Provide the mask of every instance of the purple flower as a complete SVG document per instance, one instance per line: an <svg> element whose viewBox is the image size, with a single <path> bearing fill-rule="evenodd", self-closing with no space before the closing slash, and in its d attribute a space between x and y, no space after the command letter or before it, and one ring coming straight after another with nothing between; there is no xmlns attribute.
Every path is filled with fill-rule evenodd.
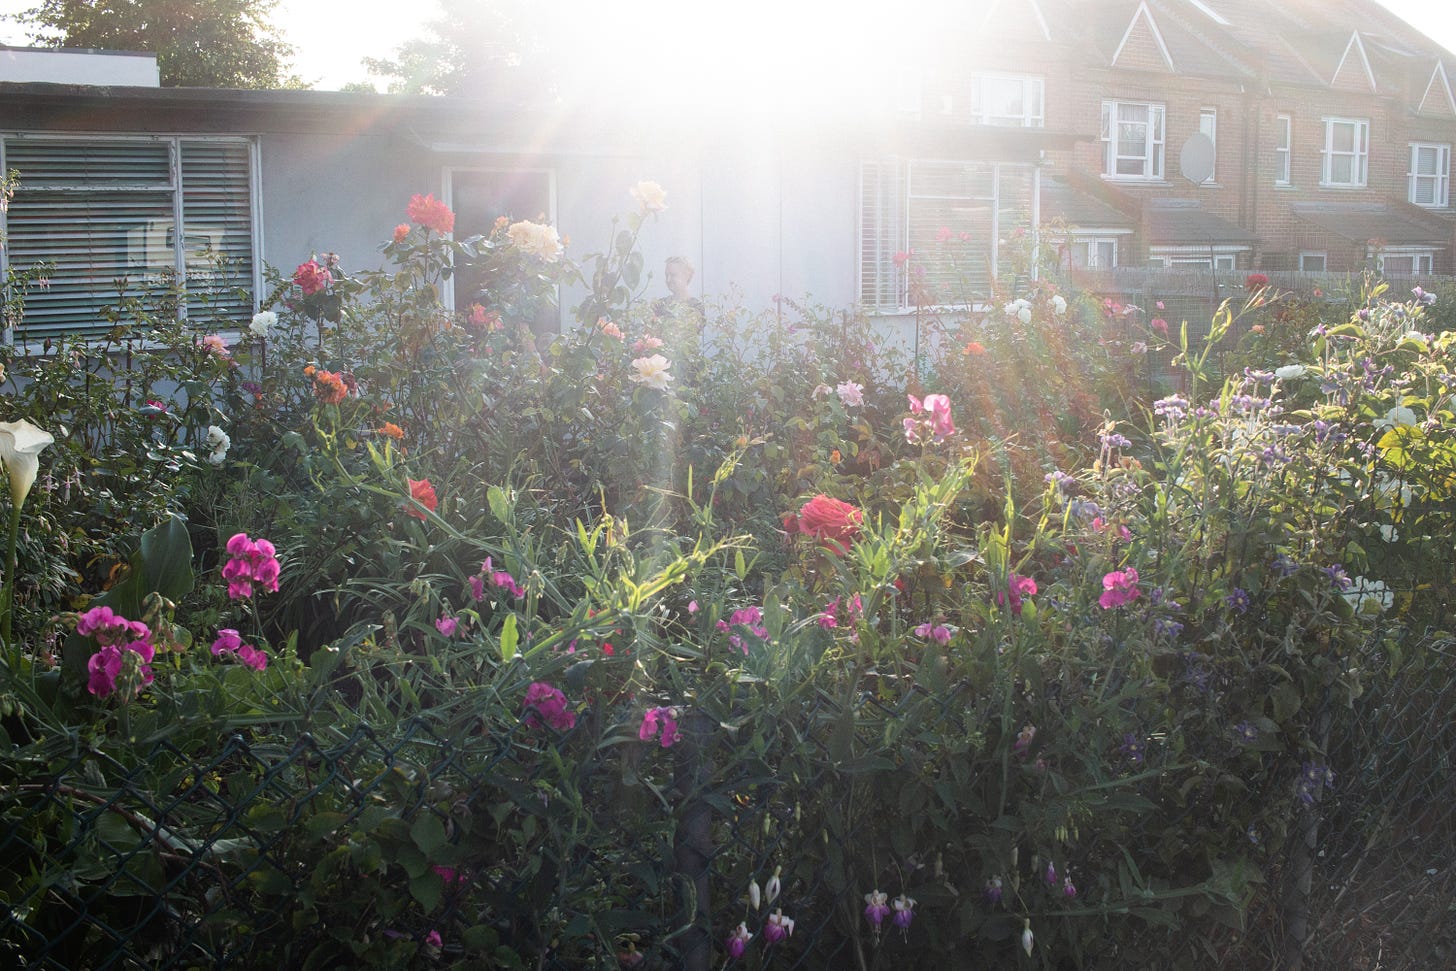
<svg viewBox="0 0 1456 971"><path fill-rule="evenodd" d="M928 639L942 646L947 646L951 639L952 633L950 629L944 625L938 624L932 625L929 621L918 626L914 630L916 636Z"/></svg>
<svg viewBox="0 0 1456 971"><path fill-rule="evenodd" d="M1235 587L1233 591L1225 598L1225 603L1230 609L1239 614L1245 613L1250 605L1250 599L1247 593L1241 588Z"/></svg>
<svg viewBox="0 0 1456 971"><path fill-rule="evenodd" d="M894 913L893 924L903 932L907 932L913 920L913 911L916 901L902 893L892 903Z"/></svg>
<svg viewBox="0 0 1456 971"><path fill-rule="evenodd" d="M762 933L765 943L770 946L778 943L793 935L794 920L784 916L781 909L776 909L774 913L768 916Z"/></svg>
<svg viewBox="0 0 1456 971"><path fill-rule="evenodd" d="M1021 729L1013 745L1013 754L1025 759L1034 740L1037 730L1036 726L1027 724Z"/></svg>
<svg viewBox="0 0 1456 971"><path fill-rule="evenodd" d="M1063 896L1071 900L1077 896L1078 891L1069 875L1064 878L1063 885Z"/></svg>
<svg viewBox="0 0 1456 971"><path fill-rule="evenodd" d="M1053 861L1049 860L1045 868L1044 879L1049 886L1055 886L1058 874Z"/></svg>
<svg viewBox="0 0 1456 971"><path fill-rule="evenodd" d="M885 919L892 911L888 905L888 895L876 889L864 895L866 906L863 913L877 937Z"/></svg>
<svg viewBox="0 0 1456 971"><path fill-rule="evenodd" d="M1147 745L1140 737L1133 733L1126 733L1120 750L1129 761L1135 765L1140 764L1144 761Z"/></svg>
<svg viewBox="0 0 1456 971"><path fill-rule="evenodd" d="M1352 585L1352 581L1348 576L1343 566L1339 564L1334 564L1322 570L1330 580L1333 586L1340 591L1345 591L1350 589Z"/></svg>
<svg viewBox="0 0 1456 971"><path fill-rule="evenodd" d="M1254 743L1259 738L1259 729L1251 723L1246 720L1240 722L1233 726L1233 730L1236 741L1246 745Z"/></svg>
<svg viewBox="0 0 1456 971"><path fill-rule="evenodd" d="M459 622L457 618L449 615L443 615L435 621L435 625L440 634L447 638L451 638L457 633L459 626Z"/></svg>
<svg viewBox="0 0 1456 971"><path fill-rule="evenodd" d="M740 959L744 954L748 944L754 935L746 928L746 922L741 922L734 931L725 941L725 947L731 959Z"/></svg>
<svg viewBox="0 0 1456 971"><path fill-rule="evenodd" d="M989 907L994 907L1000 903L1003 895L1003 880L998 876L992 878L988 881L984 890L984 895L986 902Z"/></svg>

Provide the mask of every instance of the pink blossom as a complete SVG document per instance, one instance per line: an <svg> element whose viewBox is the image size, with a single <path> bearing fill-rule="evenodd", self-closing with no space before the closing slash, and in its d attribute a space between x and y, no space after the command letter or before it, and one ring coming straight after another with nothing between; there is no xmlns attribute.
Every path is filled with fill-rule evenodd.
<svg viewBox="0 0 1456 971"><path fill-rule="evenodd" d="M731 959L735 960L741 958L746 951L748 944L754 935L747 930L746 922L741 922L731 935L725 941L725 947Z"/></svg>
<svg viewBox="0 0 1456 971"><path fill-rule="evenodd" d="M659 727L661 728L660 745L666 749L680 740L680 736L676 709L665 707L654 707L645 711L639 731L639 740L650 741L658 734Z"/></svg>
<svg viewBox="0 0 1456 971"><path fill-rule="evenodd" d="M279 586L280 566L276 558L276 550L272 543L264 539L252 540L244 533L238 533L229 539L226 548L231 558L222 570L222 578L228 581L228 594L231 599L238 600L252 596L255 582L269 592L278 592Z"/></svg>
<svg viewBox="0 0 1456 971"><path fill-rule="evenodd" d="M1021 615L1023 598L1037 594L1038 589L1034 579L1012 572L1008 578L1008 589L1003 592L998 592L996 596L996 604L1001 605L1009 604L1014 615Z"/></svg>
<svg viewBox="0 0 1456 971"><path fill-rule="evenodd" d="M942 646L947 646L951 639L952 633L950 629L944 625L927 622L915 627L914 632L917 636L928 639Z"/></svg>
<svg viewBox="0 0 1456 971"><path fill-rule="evenodd" d="M505 590L518 599L525 596L525 591L507 570L494 570L491 557L487 557L482 564L481 573L487 577L491 586ZM483 598L484 587L482 586L476 595L476 599ZM472 581L472 592L476 590L476 584Z"/></svg>
<svg viewBox="0 0 1456 971"><path fill-rule="evenodd" d="M220 359L227 360L231 356L224 338L220 335L210 334L201 339L200 344L204 349Z"/></svg>
<svg viewBox="0 0 1456 971"><path fill-rule="evenodd" d="M122 645L135 641L149 641L151 636L149 628L145 623L138 621L130 621L114 612L110 607L102 605L91 609L78 616L76 631L81 636L93 637L101 645Z"/></svg>
<svg viewBox="0 0 1456 971"><path fill-rule="evenodd" d="M794 919L784 916L781 909L776 909L774 913L768 916L763 929L763 937L765 944L770 946L779 943L792 935L794 927Z"/></svg>
<svg viewBox="0 0 1456 971"><path fill-rule="evenodd" d="M443 615L435 621L435 626L442 636L449 638L455 636L459 627L459 623L458 618L447 615Z"/></svg>
<svg viewBox="0 0 1456 971"><path fill-rule="evenodd" d="M1099 605L1105 610L1123 606L1137 599L1139 595L1138 583L1139 579L1137 569L1130 567L1122 571L1113 571L1106 574L1103 579L1104 592L1099 599Z"/></svg>
<svg viewBox="0 0 1456 971"><path fill-rule="evenodd" d="M438 950L443 947L443 941L439 931L433 929L426 935L425 942L428 947Z"/></svg>
<svg viewBox="0 0 1456 971"><path fill-rule="evenodd" d="M212 655L221 658L234 657L245 666L261 672L266 669L268 659L265 652L243 642L240 633L233 629L219 629L218 634L211 648Z"/></svg>
<svg viewBox="0 0 1456 971"><path fill-rule="evenodd" d="M118 682L126 665L126 653L135 654L137 658L136 666L140 677L135 686L135 692L139 693L144 685L152 683L154 677L150 664L156 652L149 642L138 640L123 645L105 644L88 660L88 692L103 699L118 690Z"/></svg>
<svg viewBox="0 0 1456 971"><path fill-rule="evenodd" d="M951 402L947 396L939 394L930 394L922 400L913 395L907 395L910 410L913 416L927 416L919 419L907 418L903 423L906 439L912 444L920 444L927 429L937 444L956 431L951 416Z"/></svg>
<svg viewBox="0 0 1456 971"><path fill-rule="evenodd" d="M540 724L538 715L554 728L562 732L575 726L576 714L567 708L567 701L561 690L542 682L533 682L528 688L523 703L525 714L525 722L528 727L536 727Z"/></svg>
<svg viewBox="0 0 1456 971"><path fill-rule="evenodd" d="M1150 323L1153 330L1163 337L1167 337L1169 333L1169 327L1167 321L1161 318L1153 318Z"/></svg>

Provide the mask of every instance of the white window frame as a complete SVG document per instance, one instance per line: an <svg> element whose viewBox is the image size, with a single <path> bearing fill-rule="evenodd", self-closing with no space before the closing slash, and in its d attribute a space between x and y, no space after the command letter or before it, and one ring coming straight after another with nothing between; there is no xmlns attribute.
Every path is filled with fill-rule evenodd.
<svg viewBox="0 0 1456 971"><path fill-rule="evenodd" d="M1102 102L1101 139L1104 145L1104 178L1117 181L1151 182L1163 180L1166 150L1166 104L1156 102L1107 99ZM1119 155L1120 141L1118 130L1121 125L1143 126L1143 152L1138 155ZM1145 120L1122 120L1123 109L1146 109ZM1142 173L1119 172L1120 163L1140 160L1142 167Z"/></svg>
<svg viewBox="0 0 1456 971"><path fill-rule="evenodd" d="M1177 245L1149 247L1148 265L1168 269L1191 266L1209 268L1211 261L1213 270L1236 270L1238 253L1249 251L1248 245Z"/></svg>
<svg viewBox="0 0 1456 971"><path fill-rule="evenodd" d="M1321 186L1327 188L1365 188L1368 181L1368 162L1370 138L1370 123L1368 119L1343 117L1325 117L1325 138L1322 159ZM1350 127L1352 149L1348 151L1335 149L1335 132L1342 126ZM1350 180L1334 180L1334 164L1337 159L1350 159Z"/></svg>
<svg viewBox="0 0 1456 971"><path fill-rule="evenodd" d="M1199 122L1199 131L1210 139L1214 147L1214 166L1208 178L1203 181L1202 185L1215 185L1217 178L1216 162L1217 158L1217 107L1204 107L1200 109Z"/></svg>
<svg viewBox="0 0 1456 971"><path fill-rule="evenodd" d="M1275 151L1276 165L1274 182L1276 186L1292 186L1292 115L1279 113L1276 117L1276 142Z"/></svg>
<svg viewBox="0 0 1456 971"><path fill-rule="evenodd" d="M168 179L164 182L138 182L127 185L54 183L21 174L20 194L27 190L71 195L94 206L115 190L170 194L172 271L183 285L189 280L185 189L183 177L183 143L218 143L246 147L249 233L248 240L251 276L244 281L250 297L249 315L257 311L263 287L263 238L261 208L259 145L256 137L179 132L161 133L60 133L41 131L0 130L0 172L10 171L11 163L7 146L23 141L44 143L165 145L168 157ZM48 324L42 321L27 328L31 339L68 334L99 336L108 329L104 323L69 324L61 322ZM8 274L13 256L13 240L9 240L9 209L0 205L0 270L0 278ZM99 290L90 288L97 310L116 303L115 287ZM178 303L179 318L187 318L189 301L185 297ZM8 327L2 337L6 344L12 343L15 335ZM61 287L53 278L47 294Z"/></svg>
<svg viewBox="0 0 1456 971"><path fill-rule="evenodd" d="M1039 76L992 72L978 72L971 77L971 116L974 123L988 126L1042 128L1045 124L1045 79ZM1020 95L1023 107L1021 114L993 113L994 106L987 101L987 90L990 85L1019 84L1021 88Z"/></svg>
<svg viewBox="0 0 1456 971"><path fill-rule="evenodd" d="M1088 232L1069 232L1066 242L1071 267L1075 269L1101 270L1119 267L1124 248L1122 238L1131 235L1130 230L1096 230ZM1111 262L1105 265L1098 257L1097 249L1102 246L1111 246ZM1078 247L1084 247L1088 258L1086 262L1078 263L1072 251Z"/></svg>
<svg viewBox="0 0 1456 971"><path fill-rule="evenodd" d="M1411 270L1409 274L1401 273L1400 276L1415 276L1432 275L1434 267L1435 248L1426 246L1388 246L1376 251L1372 249L1367 255L1375 259L1378 270L1383 276L1395 272L1387 270L1387 260L1410 260Z"/></svg>
<svg viewBox="0 0 1456 971"><path fill-rule="evenodd" d="M1409 147L1408 200L1411 204L1427 208L1447 208L1449 204L1450 161L1451 147L1450 143L1410 142ZM1418 157L1424 151L1434 152L1436 172L1429 174L1419 172ZM1431 201L1423 202L1417 198L1422 185L1429 185L1431 192Z"/></svg>
<svg viewBox="0 0 1456 971"><path fill-rule="evenodd" d="M1298 272L1303 273L1328 273L1328 251L1301 251L1299 255ZM1318 260L1320 266L1316 268L1307 265L1307 261Z"/></svg>

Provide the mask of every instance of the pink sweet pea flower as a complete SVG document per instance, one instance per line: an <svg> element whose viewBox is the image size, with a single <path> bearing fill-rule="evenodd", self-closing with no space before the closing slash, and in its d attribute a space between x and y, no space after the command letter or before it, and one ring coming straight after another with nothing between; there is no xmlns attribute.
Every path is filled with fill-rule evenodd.
<svg viewBox="0 0 1456 971"><path fill-rule="evenodd" d="M914 632L917 636L928 639L942 646L948 645L951 639L952 633L950 629L944 625L927 622L915 627Z"/></svg>
<svg viewBox="0 0 1456 971"><path fill-rule="evenodd" d="M443 615L435 621L435 625L440 634L447 638L451 638L457 633L459 626L458 618L447 615Z"/></svg>
<svg viewBox="0 0 1456 971"><path fill-rule="evenodd" d="M1099 599L1099 605L1105 610L1123 606L1137 599L1139 595L1138 583L1139 579L1137 569L1130 567L1122 571L1113 571L1106 574L1103 579L1104 592Z"/></svg>
<svg viewBox="0 0 1456 971"><path fill-rule="evenodd" d="M1023 598L1037 594L1037 585L1032 578L1013 573L1008 578L1008 590L996 594L996 604L1000 605L1009 604L1014 615L1021 615Z"/></svg>
<svg viewBox="0 0 1456 971"><path fill-rule="evenodd" d="M565 731L575 726L576 714L567 708L567 701L561 690L542 682L534 682L529 686L523 701L525 712L525 722L528 727L537 727L540 723L538 715L558 731Z"/></svg>
<svg viewBox="0 0 1456 971"><path fill-rule="evenodd" d="M664 748L670 747L680 739L676 709L667 707L654 707L645 711L639 731L639 739L643 741L651 741L661 727L660 745Z"/></svg>

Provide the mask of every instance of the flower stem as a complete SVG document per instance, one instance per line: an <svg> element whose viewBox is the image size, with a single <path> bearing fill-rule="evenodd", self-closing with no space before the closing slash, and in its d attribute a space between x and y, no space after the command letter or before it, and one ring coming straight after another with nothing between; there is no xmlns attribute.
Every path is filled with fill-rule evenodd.
<svg viewBox="0 0 1456 971"><path fill-rule="evenodd" d="M21 509L19 503L13 501L5 564L3 596L0 602L0 642L9 654L9 662L13 672L19 669L20 653L18 649L13 649L12 631L13 627L13 606L16 583L17 545Z"/></svg>

